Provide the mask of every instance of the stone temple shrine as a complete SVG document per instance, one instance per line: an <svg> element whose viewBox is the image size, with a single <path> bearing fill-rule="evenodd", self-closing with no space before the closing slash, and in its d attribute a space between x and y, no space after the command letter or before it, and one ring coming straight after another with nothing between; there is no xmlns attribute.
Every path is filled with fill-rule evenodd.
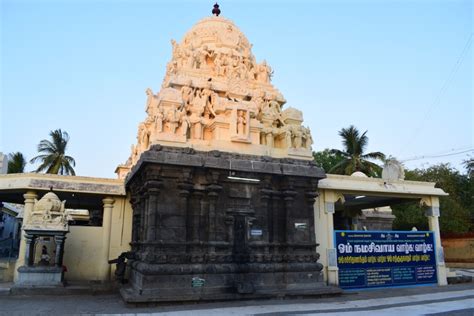
<svg viewBox="0 0 474 316"><path fill-rule="evenodd" d="M119 287L123 298L127 303L212 300L333 294L342 292L339 287L348 275L338 261L335 229L354 230L390 230L393 219L389 206L401 203L421 203L433 235L436 253L432 269L437 285L447 285L447 272L439 227L440 206L439 199L447 194L433 183L404 180L402 170L394 163L385 167L381 178L326 174L313 161L311 148L313 139L309 128L303 125L303 112L286 105L286 99L272 83L273 69L264 61L257 61L252 52L252 45L233 22L219 16L217 4L212 12L217 16L205 18L194 25L179 42L171 40L172 55L159 91L146 90L146 116L138 127L137 139L126 162L116 168L117 179L31 173L15 174L0 174L0 202L19 222L8 243L16 247L8 250L8 263L0 262L0 281L15 282L12 291L61 289L70 282L111 285L115 274L118 280L129 280ZM363 217L351 217L351 227L345 224L348 216L364 209ZM15 213L9 203L22 206ZM0 257L5 246L5 239L0 245ZM14 249L18 256L9 257Z"/></svg>
<svg viewBox="0 0 474 316"><path fill-rule="evenodd" d="M146 119L139 125L137 139L126 165L119 167L119 174L127 174L126 187L130 191L133 210L132 251L136 256L131 265L131 286L122 290L123 298L129 302L175 300L226 299L280 295L326 294L336 290L324 285L315 241L313 208L318 181L325 177L324 171L313 164L311 150L312 138L309 128L303 126L303 112L291 107L283 108L286 101L283 96L271 83L273 71L265 61L258 63L251 51L252 46L242 32L229 20L217 16L202 19L184 37L180 43L172 40L172 55L160 91L156 94L147 88Z"/></svg>

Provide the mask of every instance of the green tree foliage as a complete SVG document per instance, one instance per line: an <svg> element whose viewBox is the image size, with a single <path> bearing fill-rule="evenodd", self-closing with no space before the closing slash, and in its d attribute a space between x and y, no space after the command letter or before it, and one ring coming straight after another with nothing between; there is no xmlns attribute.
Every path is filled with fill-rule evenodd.
<svg viewBox="0 0 474 316"><path fill-rule="evenodd" d="M323 168L326 173L327 173L335 166L341 162L344 158L343 154L333 152L329 149L324 149L323 151L315 152L313 152L313 156L314 160L319 167Z"/></svg>
<svg viewBox="0 0 474 316"><path fill-rule="evenodd" d="M435 182L437 187L441 188L450 195L440 198L440 209L441 213L440 220L440 228L442 232L459 233L466 232L474 228L471 224L474 217L474 202L473 204L474 190L473 179L461 173L447 164L440 164L424 169L407 170L405 173L407 180L431 182ZM424 215L424 210L414 203L392 207L395 216L394 229L398 229L403 230L410 229L414 226L421 230L428 228L427 221Z"/></svg>
<svg viewBox="0 0 474 316"><path fill-rule="evenodd" d="M8 156L8 168L7 173L23 173L27 162L24 156L21 152L13 152L15 153L10 153Z"/></svg>
<svg viewBox="0 0 474 316"><path fill-rule="evenodd" d="M373 162L369 161L369 159L385 160L385 156L382 152L376 152L364 153L368 143L367 131L361 134L357 128L352 125L347 128L343 128L339 133L342 139L344 150L332 149L331 153L344 157L343 159L327 171L330 173L342 174L349 175L359 170L369 176L376 177L380 176L381 172L381 167Z"/></svg>
<svg viewBox="0 0 474 316"><path fill-rule="evenodd" d="M34 163L37 161L41 162L39 166L36 170L36 172L40 172L44 171L51 174L71 175L75 175L75 172L73 168L75 165L75 161L71 156L67 156L66 153L67 146L69 139L69 134L58 129L50 132L51 140L41 140L37 149L40 154L32 159L31 159L30 163Z"/></svg>
<svg viewBox="0 0 474 316"><path fill-rule="evenodd" d="M465 161L464 160L464 165L466 169L468 174L470 178L474 177L474 158L471 158Z"/></svg>

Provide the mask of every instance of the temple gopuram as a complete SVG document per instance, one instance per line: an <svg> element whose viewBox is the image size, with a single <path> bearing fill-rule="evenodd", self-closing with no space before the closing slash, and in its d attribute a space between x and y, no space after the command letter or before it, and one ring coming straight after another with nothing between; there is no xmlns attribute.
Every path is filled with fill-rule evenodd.
<svg viewBox="0 0 474 316"><path fill-rule="evenodd" d="M252 46L242 32L229 20L216 16L202 19L186 34L180 43L172 40L172 59L168 64L160 91L155 94L151 89L147 89L146 119L139 124L136 144L132 146L131 154L126 164L118 168L122 177L127 173L129 168L136 164L142 152L147 150L154 144L177 147L187 147L202 151L218 150L222 151L280 158L312 159L311 148L313 141L309 128L302 125L303 115L301 111L291 107L283 108L286 102L285 98L271 83L273 71L265 60L258 63L251 50Z"/></svg>

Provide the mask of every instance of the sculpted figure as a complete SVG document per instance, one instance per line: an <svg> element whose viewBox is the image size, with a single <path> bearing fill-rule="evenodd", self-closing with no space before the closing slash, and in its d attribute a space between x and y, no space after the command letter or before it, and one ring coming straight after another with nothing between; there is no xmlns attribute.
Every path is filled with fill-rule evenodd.
<svg viewBox="0 0 474 316"><path fill-rule="evenodd" d="M132 165L136 164L136 163L138 159L138 150L136 145L132 144L131 147L131 163Z"/></svg>
<svg viewBox="0 0 474 316"><path fill-rule="evenodd" d="M239 76L239 57L234 55L233 54L231 61L231 71L230 76L233 78L238 78Z"/></svg>
<svg viewBox="0 0 474 316"><path fill-rule="evenodd" d="M292 140L293 140L292 144L294 148L302 148L302 136L303 138L302 127L300 126L294 126L292 129Z"/></svg>
<svg viewBox="0 0 474 316"><path fill-rule="evenodd" d="M194 90L192 87L192 82L193 81L189 80L186 85L181 88L182 97L185 109L193 101L194 95Z"/></svg>
<svg viewBox="0 0 474 316"><path fill-rule="evenodd" d="M240 135L245 135L245 129L247 122L247 121L244 115L245 114L244 111L240 110L239 110L237 114L238 114L237 119L237 134Z"/></svg>
<svg viewBox="0 0 474 316"><path fill-rule="evenodd" d="M274 123L277 127L282 126L286 125L285 124L282 117L280 105L273 97L269 97L271 98L265 100L265 102L264 102L261 110L262 114L262 120L265 126L266 125L274 125ZM268 123L271 122L270 124Z"/></svg>
<svg viewBox="0 0 474 316"><path fill-rule="evenodd" d="M257 67L255 65L251 65L251 69L250 67L248 74L249 79L254 80L258 79L257 78Z"/></svg>
<svg viewBox="0 0 474 316"><path fill-rule="evenodd" d="M143 122L139 124L138 136L137 134L139 149L138 147L139 152L142 152L148 149L149 141L149 133L146 128L146 126L144 122Z"/></svg>
<svg viewBox="0 0 474 316"><path fill-rule="evenodd" d="M292 131L290 126L288 125L282 128L284 132L285 140L285 144L287 148L291 148L292 146Z"/></svg>
<svg viewBox="0 0 474 316"><path fill-rule="evenodd" d="M190 124L190 122L185 109L184 109L179 112L179 120L181 131L181 135L183 136L187 136L187 134Z"/></svg>
<svg viewBox="0 0 474 316"><path fill-rule="evenodd" d="M302 135L304 142L304 148L309 149L311 149L311 144L312 146L313 142L310 129L308 128L310 127L302 127L303 131L303 135Z"/></svg>
<svg viewBox="0 0 474 316"><path fill-rule="evenodd" d="M155 131L159 133L163 132L163 120L165 119L164 116L164 110L162 106L161 106L157 108L159 109L158 110L154 120L155 126Z"/></svg>
<svg viewBox="0 0 474 316"><path fill-rule="evenodd" d="M189 69L193 69L195 65L195 53L191 47L190 49L186 50L184 54L185 56L185 68Z"/></svg>
<svg viewBox="0 0 474 316"><path fill-rule="evenodd" d="M214 55L213 51L210 51L206 45L205 44L202 49L197 51L196 56L197 64L197 68L200 69L207 69L208 67L208 60L210 61L213 59Z"/></svg>
<svg viewBox="0 0 474 316"><path fill-rule="evenodd" d="M202 91L197 91L192 104L188 109L191 113L189 117L189 122L192 127L192 134L191 136L195 139L202 139L202 116L204 112L206 105L206 100L202 95Z"/></svg>
<svg viewBox="0 0 474 316"><path fill-rule="evenodd" d="M146 112L148 115L152 115L153 111L157 106L158 105L158 101L156 97L153 93L153 91L149 88L146 89L147 99L146 108Z"/></svg>
<svg viewBox="0 0 474 316"><path fill-rule="evenodd" d="M247 67L242 59L238 64L236 69L237 77L243 79L247 79L248 77L248 72Z"/></svg>
<svg viewBox="0 0 474 316"><path fill-rule="evenodd" d="M212 90L212 86L209 82L201 92L201 98L203 98L204 110L206 114L206 111L213 115L213 117L217 116L214 110L214 105L216 102L216 93Z"/></svg>
<svg viewBox="0 0 474 316"><path fill-rule="evenodd" d="M273 128L271 127L264 127L261 131L261 135L260 140L261 144L266 145L269 147L273 147L274 145Z"/></svg>
<svg viewBox="0 0 474 316"><path fill-rule="evenodd" d="M257 73L257 77L259 81L267 83L270 82L270 79L273 73L272 69L267 64L265 60L261 63L263 64L258 65Z"/></svg>
<svg viewBox="0 0 474 316"><path fill-rule="evenodd" d="M178 65L177 61L173 60L167 64L167 69L166 74L169 75L175 74L177 73Z"/></svg>
<svg viewBox="0 0 474 316"><path fill-rule="evenodd" d="M224 65L224 61L223 56L224 55L220 54L218 55L217 55L214 61L214 71L216 76L224 76L225 69Z"/></svg>
<svg viewBox="0 0 474 316"><path fill-rule="evenodd" d="M179 56L179 44L173 39L171 40L172 48L172 58L176 60Z"/></svg>
<svg viewBox="0 0 474 316"><path fill-rule="evenodd" d="M170 133L175 134L178 126L179 120L178 114L176 108L173 107L173 108L168 111L167 116L167 120L170 131Z"/></svg>

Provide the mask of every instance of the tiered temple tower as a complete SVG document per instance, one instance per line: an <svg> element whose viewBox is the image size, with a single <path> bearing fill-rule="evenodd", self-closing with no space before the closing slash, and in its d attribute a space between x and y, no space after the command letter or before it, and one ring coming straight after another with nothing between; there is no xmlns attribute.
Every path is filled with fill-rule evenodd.
<svg viewBox="0 0 474 316"><path fill-rule="evenodd" d="M124 300L134 302L229 299L278 295L322 294L334 291L323 284L314 229L314 203L318 181L326 175L312 163L311 149L312 139L309 129L302 125L303 117L301 112L293 108L281 109L286 101L279 91L271 84L272 70L266 62L257 63L251 51L252 45L231 21L217 16L203 19L188 32L180 43L172 41L173 52L159 94L147 89L146 119L139 126L137 141L126 164L118 168L119 176L127 175L126 186L131 195L133 210L132 250L136 257L131 263L130 287L122 289Z"/></svg>

